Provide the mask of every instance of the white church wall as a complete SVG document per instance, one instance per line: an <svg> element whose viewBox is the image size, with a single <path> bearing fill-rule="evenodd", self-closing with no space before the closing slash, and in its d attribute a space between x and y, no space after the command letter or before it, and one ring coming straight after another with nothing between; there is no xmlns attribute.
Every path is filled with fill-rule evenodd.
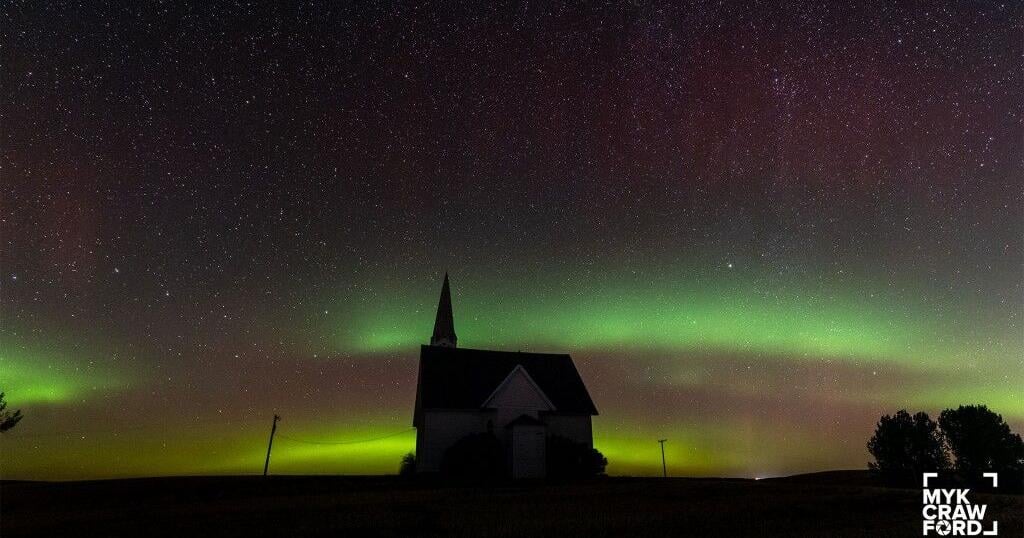
<svg viewBox="0 0 1024 538"><path fill-rule="evenodd" d="M424 410L422 430L418 432L417 453L417 472L438 472L445 451L456 442L469 434L487 432L487 420L494 420L493 413L489 413L477 411L443 410Z"/></svg>
<svg viewBox="0 0 1024 538"><path fill-rule="evenodd" d="M495 428L502 429L510 422L523 415L539 418L539 411L550 411L552 407L546 396L529 377L525 370L517 367L499 386L485 404L485 407L496 409Z"/></svg>

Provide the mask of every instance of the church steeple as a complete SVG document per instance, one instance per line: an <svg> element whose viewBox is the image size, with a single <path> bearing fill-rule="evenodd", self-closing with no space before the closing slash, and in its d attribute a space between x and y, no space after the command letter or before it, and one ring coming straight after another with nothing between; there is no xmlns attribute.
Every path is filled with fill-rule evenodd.
<svg viewBox="0 0 1024 538"><path fill-rule="evenodd" d="M457 347L457 338L454 328L450 288L448 274L445 274L437 311L434 328L430 343L431 346L449 347Z"/></svg>

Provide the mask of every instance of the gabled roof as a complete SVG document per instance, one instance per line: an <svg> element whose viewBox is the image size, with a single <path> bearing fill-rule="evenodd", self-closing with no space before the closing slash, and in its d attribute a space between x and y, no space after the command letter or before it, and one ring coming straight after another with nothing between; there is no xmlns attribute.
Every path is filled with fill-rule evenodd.
<svg viewBox="0 0 1024 538"><path fill-rule="evenodd" d="M545 423L529 415L523 414L514 420L506 424L505 428L510 429L516 426L546 426Z"/></svg>
<svg viewBox="0 0 1024 538"><path fill-rule="evenodd" d="M518 365L522 367L560 413L599 414L570 356L566 354L547 354L512 352L429 346L421 346L421 352L417 390L415 423L419 422L421 409L479 409L499 386Z"/></svg>
<svg viewBox="0 0 1024 538"><path fill-rule="evenodd" d="M520 365L516 366L485 400L481 407L491 408L498 407L497 400L502 397L502 393L508 389L515 381L520 380L528 386L547 411L554 411L558 409L550 400L539 386L531 377L527 371Z"/></svg>

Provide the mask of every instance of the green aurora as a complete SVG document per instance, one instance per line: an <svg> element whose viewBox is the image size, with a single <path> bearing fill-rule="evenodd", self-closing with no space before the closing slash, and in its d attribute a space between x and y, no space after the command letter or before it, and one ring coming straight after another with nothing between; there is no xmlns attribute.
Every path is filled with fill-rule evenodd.
<svg viewBox="0 0 1024 538"><path fill-rule="evenodd" d="M798 283L773 284L774 294L763 293L762 278L737 278L734 272L722 271L725 277L631 289L612 285L614 281L557 280L495 289L471 278L453 279L457 330L465 347L567 351L573 353L602 413L595 420L595 444L609 457L611 474L656 474L658 462L651 439L669 436L670 469L677 474L756 476L863 463L867 457L863 447L871 417L906 406L930 410L976 400L987 403L1018 425L1024 416L1024 404L1017 396L1024 377L1013 365L1023 346L1010 327L1000 334L973 312L962 311L956 319L901 298L884 287L823 285L796 287ZM11 458L4 469L8 476L61 478L194 473L245 473L259 467L266 441L266 420L248 417L217 426L203 426L211 417L197 414L197 426L166 416L161 428L110 432L50 435L33 425L36 415L86 402L94 405L128 399L158 380L109 368L55 346L49 350L34 346L7 346L2 359L10 401L26 410L25 436L9 435L2 439ZM363 294L351 294L325 307L327 314L302 321L320 327L314 334L297 330L291 345L311 368L345 364L341 372L361 372L359 379L400 371L408 381L389 394L375 395L383 410L345 413L353 385L340 377L319 390L323 398L340 404L312 415L292 402L274 449L272 468L281 473L393 473L402 454L412 450L411 401L417 347L429 333L434 304L433 274L382 294L385 284L362 286ZM867 412L856 417L860 431L829 430L824 438L798 419L790 424L759 416L756 407L791 400L796 407L817 406L841 416L852 407ZM667 401L668 412L636 405L629 394L653 391ZM715 405L693 408L714 417L711 421L671 408L693 407L698 394L709 394ZM542 294L534 289L557 289L557 294ZM290 385L308 391L298 379ZM879 383L879 370L889 381Z"/></svg>
<svg viewBox="0 0 1024 538"><path fill-rule="evenodd" d="M121 368L116 367L111 355L95 351L92 344L85 346L69 345L56 339L46 342L35 339L26 339L21 333L7 330L0 333L0 382L8 400L22 405L43 404L57 405L87 398L91 395L112 391L124 390L130 388L129 375Z"/></svg>
<svg viewBox="0 0 1024 538"><path fill-rule="evenodd" d="M950 297L933 304L895 284L849 285L834 281L811 286L762 274L695 279L683 272L676 272L674 280L623 286L613 279L550 278L529 287L530 278L517 281L515 286L497 288L480 280L468 279L459 298L459 328L470 347L584 350L593 349L655 349L684 353L698 349L777 354L793 360L831 358L838 360L891 362L928 369L955 369L969 364L1013 367L1021 349L1021 338L1011 316L967 310ZM332 336L335 352L375 353L410 349L420 343L433 315L429 280L375 299L347 297L328 306L345 313L322 328Z"/></svg>

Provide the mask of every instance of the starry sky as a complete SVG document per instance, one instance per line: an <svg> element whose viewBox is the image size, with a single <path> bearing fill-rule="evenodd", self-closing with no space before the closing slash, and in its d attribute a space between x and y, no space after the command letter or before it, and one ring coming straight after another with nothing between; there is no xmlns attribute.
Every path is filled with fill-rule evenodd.
<svg viewBox="0 0 1024 538"><path fill-rule="evenodd" d="M595 445L609 457L611 474L660 474L659 438L664 438L670 474L764 476L867 465L866 441L881 414L984 402L1024 431L1024 333L1022 327L1024 8L1021 3L908 3L726 2L471 6L376 3L75 3L11 1L0 9L0 387L26 418L1 439L3 477L45 479L261 472L272 415L281 414L272 473L390 473L413 444L412 417L418 347L429 340L442 274L450 272L459 346L572 354L601 414L594 421Z"/></svg>

